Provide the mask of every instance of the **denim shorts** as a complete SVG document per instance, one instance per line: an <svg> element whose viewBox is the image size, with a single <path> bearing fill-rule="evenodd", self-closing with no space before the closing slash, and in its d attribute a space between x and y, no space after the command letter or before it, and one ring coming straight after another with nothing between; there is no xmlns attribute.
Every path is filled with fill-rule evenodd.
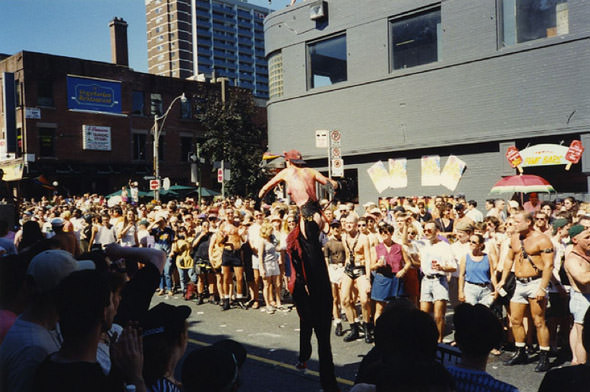
<svg viewBox="0 0 590 392"><path fill-rule="evenodd" d="M569 305L570 311L574 318L574 322L579 324L583 324L584 318L586 312L590 306L590 294L586 294L575 291L573 288L570 291L570 298Z"/></svg>
<svg viewBox="0 0 590 392"><path fill-rule="evenodd" d="M519 282L517 278L515 291L510 301L516 303L529 304L529 299L535 298L538 290L539 290L542 279L539 278L526 283ZM544 294L547 295L546 289Z"/></svg>
<svg viewBox="0 0 590 392"><path fill-rule="evenodd" d="M442 275L434 278L423 277L421 284L421 289L420 302L428 302L445 301L449 301L449 295L448 284L446 276Z"/></svg>
<svg viewBox="0 0 590 392"><path fill-rule="evenodd" d="M464 288L465 302L471 304L471 305L482 304L487 307L489 307L493 301L493 293L491 284L486 285L488 286L483 287L466 281Z"/></svg>

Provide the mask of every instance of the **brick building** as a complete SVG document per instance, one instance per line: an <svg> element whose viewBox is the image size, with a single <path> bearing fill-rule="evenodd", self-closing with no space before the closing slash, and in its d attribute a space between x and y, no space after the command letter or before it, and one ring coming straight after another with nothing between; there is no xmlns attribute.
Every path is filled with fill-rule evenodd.
<svg viewBox="0 0 590 392"><path fill-rule="evenodd" d="M160 159L160 177L170 177L172 183L188 185L191 179L189 156L202 136L200 124L194 117L192 100L210 93L219 93L222 85L136 72L127 66L126 45L113 45L113 64L25 51L0 59L0 76L3 85L14 85L14 101L11 109L10 89L3 88L0 98L0 148L1 152L0 163L6 174L6 179L20 185L23 195L34 195L40 188L31 180L42 174L49 182L58 181L60 191L108 193L118 189L130 179L141 181L140 189L146 189L148 183L142 178L153 174L153 141L152 130L155 115L162 115L176 97L183 93L190 99L185 103L179 99L172 105L164 124L160 121L161 132L159 153ZM203 186L211 186L210 170L204 170ZM111 24L112 34L121 20L115 19ZM16 132L9 131L11 121ZM121 56L121 46L125 53Z"/></svg>

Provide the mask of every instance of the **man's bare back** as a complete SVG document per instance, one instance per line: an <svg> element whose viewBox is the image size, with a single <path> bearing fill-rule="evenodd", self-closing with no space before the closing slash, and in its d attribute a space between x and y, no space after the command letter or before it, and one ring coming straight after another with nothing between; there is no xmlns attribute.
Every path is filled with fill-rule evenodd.
<svg viewBox="0 0 590 392"><path fill-rule="evenodd" d="M575 236L574 242L574 246L565 259L564 268L569 279L571 285L574 290L586 294L590 294L590 230L586 230Z"/></svg>

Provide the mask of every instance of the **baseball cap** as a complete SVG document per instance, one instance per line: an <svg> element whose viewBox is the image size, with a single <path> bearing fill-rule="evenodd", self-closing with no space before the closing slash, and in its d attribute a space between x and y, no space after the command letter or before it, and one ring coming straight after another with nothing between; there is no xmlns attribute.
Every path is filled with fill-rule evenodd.
<svg viewBox="0 0 590 392"><path fill-rule="evenodd" d="M567 225L568 224L568 220L563 218L557 218L559 219L555 219L552 224L553 230L553 234L556 234L558 229L559 229Z"/></svg>
<svg viewBox="0 0 590 392"><path fill-rule="evenodd" d="M455 230L460 231L465 231L465 232L469 231L473 231L473 226L468 222L462 221L458 221L455 227Z"/></svg>
<svg viewBox="0 0 590 392"><path fill-rule="evenodd" d="M294 149L287 152L284 152L284 159L290 161L295 164L302 164L306 163L302 158L302 157L301 153L297 150Z"/></svg>
<svg viewBox="0 0 590 392"><path fill-rule="evenodd" d="M54 249L41 252L32 259L27 269L27 275L31 276L40 292L46 292L55 289L64 278L74 271L83 270L90 270L95 269L94 263L89 260L78 261L67 251L59 249Z"/></svg>
<svg viewBox="0 0 590 392"><path fill-rule="evenodd" d="M513 200L509 200L508 203L508 205L512 208L517 208L519 207L519 203L517 201Z"/></svg>
<svg viewBox="0 0 590 392"><path fill-rule="evenodd" d="M570 241L575 237L585 230L585 227L581 225L577 224L578 225L573 225L573 226L569 228L568 233L569 233Z"/></svg>
<svg viewBox="0 0 590 392"><path fill-rule="evenodd" d="M143 319L142 325L144 338L155 335L163 334L167 334L167 335L179 333L183 330L185 321L191 313L191 308L187 306L174 306L164 303L160 303L148 311Z"/></svg>
<svg viewBox="0 0 590 392"><path fill-rule="evenodd" d="M57 217L52 219L51 222L52 227L58 227L63 226L65 222L64 219Z"/></svg>

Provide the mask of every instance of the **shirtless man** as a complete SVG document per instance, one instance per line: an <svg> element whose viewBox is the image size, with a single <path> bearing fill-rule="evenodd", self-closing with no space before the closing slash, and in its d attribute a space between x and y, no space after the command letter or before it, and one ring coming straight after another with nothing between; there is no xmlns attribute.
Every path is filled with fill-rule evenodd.
<svg viewBox="0 0 590 392"><path fill-rule="evenodd" d="M230 310L230 287L232 283L232 267L236 277L236 298L239 303L243 298L243 264L241 251L241 247L243 243L243 233L240 232L240 222L239 218L235 216L233 209L226 209L226 220L221 225L215 239L218 246L223 246L222 265L223 292L224 297L222 301L223 305L223 310Z"/></svg>
<svg viewBox="0 0 590 392"><path fill-rule="evenodd" d="M371 292L370 275L371 267L373 260L370 243L369 236L360 231L358 225L359 221L355 215L349 215L344 222L346 232L343 236L343 240L346 258L345 264L344 275L342 279L342 304L351 328L349 334L344 337L344 342L350 342L359 338L359 321L355 307L357 296L360 298L363 318L363 330L366 343L373 343L372 330L370 323L371 315L370 290Z"/></svg>
<svg viewBox="0 0 590 392"><path fill-rule="evenodd" d="M314 329L318 343L321 386L325 392L339 391L335 376L330 341L332 298L330 281L319 238L320 233L327 222L323 221L315 189L316 183L325 184L329 183L336 189L337 183L321 174L316 170L300 166L305 163L298 151L292 150L285 153L286 167L263 186L259 193L260 198L281 182L285 182L288 194L293 202L298 206L300 214L300 224L293 229L287 238L287 252L290 256L292 268L292 277L289 287L300 318L300 349L297 368L304 369L312 353L311 336Z"/></svg>
<svg viewBox="0 0 590 392"><path fill-rule="evenodd" d="M321 230L326 222L323 221L321 214L321 208L319 204L315 189L316 183L325 184L330 183L334 189L338 186L337 182L324 176L315 169L298 166L306 163L301 158L301 154L295 149L285 153L284 157L286 161L286 168L273 177L269 182L262 187L258 195L262 199L268 191L282 182L287 183L287 192L291 199L299 208L302 218L309 220L313 219ZM302 231L305 237L304 225L302 220L301 227Z"/></svg>
<svg viewBox="0 0 590 392"><path fill-rule="evenodd" d="M583 225L574 225L569 230L569 236L573 244L573 247L565 259L565 270L571 286L569 307L574 319L574 324L570 333L570 343L572 354L572 358L571 365L585 364L587 355L582 342L582 335L584 315L590 306L590 230L585 229Z"/></svg>
<svg viewBox="0 0 590 392"><path fill-rule="evenodd" d="M504 364L509 366L529 362L525 346L525 330L523 324L523 317L528 304L530 309L537 332L537 336L540 350L539 361L535 368L535 372L546 372L550 366L549 361L550 339L549 332L545 320L545 314L547 303L547 288L552 274L554 253L553 245L549 237L535 230L533 217L525 212L521 212L514 216L514 226L515 232L510 240L510 247L503 270L502 278L497 287L497 291L501 290L514 263L514 271L516 279L516 288L510 304L512 328L517 352Z"/></svg>

